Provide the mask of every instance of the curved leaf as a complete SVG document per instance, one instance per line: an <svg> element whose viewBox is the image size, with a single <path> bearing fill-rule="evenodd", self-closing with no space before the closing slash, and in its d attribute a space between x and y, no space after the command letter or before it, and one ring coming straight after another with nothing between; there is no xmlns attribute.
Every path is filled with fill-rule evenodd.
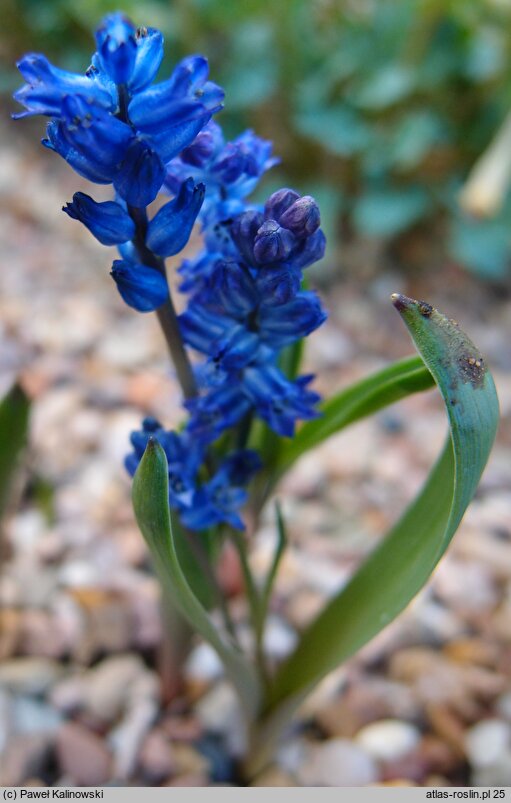
<svg viewBox="0 0 511 803"><path fill-rule="evenodd" d="M420 494L397 524L363 564L343 590L331 600L303 634L296 649L278 671L271 691L267 711L277 718L280 706L289 709L292 698L299 699L321 678L365 644L402 611L425 583L451 540L474 493L492 447L498 422L498 403L493 380L479 351L457 325L429 305L395 294L393 301L404 320L420 353L439 387L446 405L450 427L450 435L443 452Z"/></svg>
<svg viewBox="0 0 511 803"><path fill-rule="evenodd" d="M253 718L260 702L259 682L253 669L236 649L223 639L213 621L190 587L179 562L172 527L169 507L168 466L165 452L153 438L148 444L135 476L133 484L133 504L136 518L167 591L195 630L217 651L233 684L237 690L242 704L249 718Z"/></svg>

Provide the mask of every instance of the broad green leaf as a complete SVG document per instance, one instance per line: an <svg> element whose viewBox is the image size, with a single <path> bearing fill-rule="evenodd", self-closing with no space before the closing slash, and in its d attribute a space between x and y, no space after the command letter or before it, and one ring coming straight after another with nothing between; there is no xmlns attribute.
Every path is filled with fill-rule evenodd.
<svg viewBox="0 0 511 803"><path fill-rule="evenodd" d="M483 277L501 279L506 275L509 266L511 251L511 236L507 217L500 215L497 219L485 220L476 220L467 216L459 216L451 225L449 248L451 255L471 271Z"/></svg>
<svg viewBox="0 0 511 803"><path fill-rule="evenodd" d="M281 451L273 473L272 484L289 469L294 462L306 452L315 447L346 426L378 411L384 407L416 392L426 390L434 385L433 377L419 356L401 360L366 378L342 391L322 404L320 417L304 424L293 439Z"/></svg>
<svg viewBox="0 0 511 803"><path fill-rule="evenodd" d="M298 112L295 117L294 123L297 131L301 134L318 142L328 151L342 157L350 157L362 151L368 146L371 136L370 130L359 114L346 106L338 105L330 107L309 109Z"/></svg>
<svg viewBox="0 0 511 803"><path fill-rule="evenodd" d="M388 157L390 163L399 170L411 170L417 167L432 150L445 143L447 134L445 125L440 117L429 109L408 112L398 124L392 126Z"/></svg>
<svg viewBox="0 0 511 803"><path fill-rule="evenodd" d="M377 189L370 189L358 198L354 205L353 214L354 224L358 231L368 236L381 237L391 237L407 229L430 211L431 202L423 188L416 186L410 186L402 189L387 188Z"/></svg>
<svg viewBox="0 0 511 803"><path fill-rule="evenodd" d="M361 108L372 110L381 110L400 102L413 91L415 77L413 71L406 66L394 63L379 68L374 74L370 76L356 92L352 93L351 100Z"/></svg>
<svg viewBox="0 0 511 803"><path fill-rule="evenodd" d="M218 653L233 684L237 690L248 717L252 718L257 710L260 700L259 683L253 669L236 649L221 636L216 626L190 586L178 560L169 507L168 466L164 450L156 441L150 440L135 476L133 484L133 503L136 519L149 548L157 569L169 593L183 614L192 626Z"/></svg>
<svg viewBox="0 0 511 803"><path fill-rule="evenodd" d="M26 441L30 403L22 388L15 384L9 392L0 403L0 517L2 516L9 499L9 492L20 453Z"/></svg>
<svg viewBox="0 0 511 803"><path fill-rule="evenodd" d="M217 533L208 531L198 534L193 534L194 541L190 540L189 536L180 525L176 519L173 523L173 534L176 551L181 568L192 590L206 610L214 607L216 600L212 587L205 577L204 564L208 565L206 573L212 572L215 559L212 553L215 546L213 539Z"/></svg>
<svg viewBox="0 0 511 803"><path fill-rule="evenodd" d="M277 711L281 703L288 709L292 699L298 699L326 674L364 645L402 611L425 583L450 542L475 491L493 444L498 421L498 403L493 380L479 351L455 323L428 305L396 294L393 298L394 304L401 314L421 355L432 374L445 401L450 427L450 436L442 454L420 494L387 536L362 565L344 589L332 599L303 634L296 649L277 673L267 709Z"/></svg>

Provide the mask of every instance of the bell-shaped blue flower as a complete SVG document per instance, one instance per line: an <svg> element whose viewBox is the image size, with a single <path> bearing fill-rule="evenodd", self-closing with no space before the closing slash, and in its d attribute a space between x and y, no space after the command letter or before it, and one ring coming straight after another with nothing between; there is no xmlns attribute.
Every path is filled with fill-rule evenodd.
<svg viewBox="0 0 511 803"><path fill-rule="evenodd" d="M132 219L119 203L109 201L98 203L84 193L78 192L73 195L73 201L69 203L62 209L72 218L81 221L102 244L109 246L123 243L133 238L135 234L135 225Z"/></svg>
<svg viewBox="0 0 511 803"><path fill-rule="evenodd" d="M212 276L211 281L214 293L226 312L239 320L247 318L256 307L259 302L260 298L255 281L246 267L235 262L220 262Z"/></svg>
<svg viewBox="0 0 511 803"><path fill-rule="evenodd" d="M162 429L161 424L155 418L147 417L142 421L142 430L138 431L132 432L130 436L130 441L135 451L128 454L125 459L125 465L131 476L134 476L151 436L158 431Z"/></svg>
<svg viewBox="0 0 511 803"><path fill-rule="evenodd" d="M136 31L132 22L121 13L117 12L105 17L96 32L96 40L98 51L104 70L117 85L127 84L132 75L136 60L137 46L135 37Z"/></svg>
<svg viewBox="0 0 511 803"><path fill-rule="evenodd" d="M259 349L261 345L261 339L259 333L248 330L240 324L232 328L221 338L210 346L211 361L218 365L218 367L224 371L234 371L243 368L256 358Z"/></svg>
<svg viewBox="0 0 511 803"><path fill-rule="evenodd" d="M182 250L188 241L194 224L204 199L205 188L203 184L194 185L194 181L191 177L181 185L178 195L159 210L153 219L149 223L147 235L147 244L150 249L161 256L171 256Z"/></svg>
<svg viewBox="0 0 511 803"><path fill-rule="evenodd" d="M213 311L194 305L190 305L179 317L180 332L185 342L189 345L202 353L209 354L214 342L227 334L233 326L232 320Z"/></svg>
<svg viewBox="0 0 511 803"><path fill-rule="evenodd" d="M231 453L222 464L221 470L233 485L244 486L248 484L254 476L262 467L262 462L260 457L256 451L249 449L243 449Z"/></svg>
<svg viewBox="0 0 511 803"><path fill-rule="evenodd" d="M215 388L204 395L186 401L185 405L191 416L187 428L195 438L199 439L206 444L214 441L222 432L238 423L251 408L251 403L239 383L224 383L221 387Z"/></svg>
<svg viewBox="0 0 511 803"><path fill-rule="evenodd" d="M154 28L144 28L137 28L136 35L136 39L137 47L135 61L128 84L129 89L134 93L141 91L152 82L159 68L163 58L163 37L160 31Z"/></svg>
<svg viewBox="0 0 511 803"><path fill-rule="evenodd" d="M264 172L271 168L279 160L271 156L272 143L258 137L251 131L247 131L233 141L226 143L221 128L212 120L190 146L182 151L167 167L166 186L170 192L175 192L180 183L188 176L192 175L195 181L204 181L207 191L204 211L224 199L232 200L245 198L255 187ZM222 212L219 208L216 212L216 219L220 221Z"/></svg>
<svg viewBox="0 0 511 803"><path fill-rule="evenodd" d="M198 135L192 144L183 150L178 158L169 165L169 171L167 175L168 186L173 190L181 184L181 172L190 172L190 168L196 168L203 169L207 167L215 152L223 141L220 126L211 121Z"/></svg>
<svg viewBox="0 0 511 803"><path fill-rule="evenodd" d="M285 305L261 306L258 316L258 320L260 335L266 343L276 349L280 349L308 335L319 327L326 320L327 316L321 305L318 297L313 292L303 291Z"/></svg>
<svg viewBox="0 0 511 803"><path fill-rule="evenodd" d="M123 159L113 179L114 187L121 197L131 206L143 208L149 205L156 197L162 185L164 174L164 166L157 152L152 149L147 143L142 140L135 138L130 142Z"/></svg>
<svg viewBox="0 0 511 803"><path fill-rule="evenodd" d="M111 182L112 178L112 173L111 166L103 164L95 158L85 155L70 145L69 141L64 137L62 125L56 121L52 121L48 124L46 132L48 137L42 139L43 146L59 154L78 174L91 181L101 184L107 184Z"/></svg>
<svg viewBox="0 0 511 803"><path fill-rule="evenodd" d="M245 526L238 512L239 508L243 506L247 500L248 496L245 490L230 486L226 477L219 473L215 478L198 489L195 493L189 508L181 511L180 518L186 528L199 531L203 530L221 523L226 523L235 529L244 530Z"/></svg>
<svg viewBox="0 0 511 803"><path fill-rule="evenodd" d="M202 118L206 112L210 115L221 109L224 95L223 90L216 85L206 81L209 70L207 60L201 56L189 56L178 64L168 80L154 85L135 95L128 106L129 118L138 130L150 136L164 134L178 124Z"/></svg>
<svg viewBox="0 0 511 803"><path fill-rule="evenodd" d="M96 104L108 110L115 108L116 100L107 90L87 77L66 71L53 66L43 54L31 53L24 56L16 65L27 83L14 93L14 99L26 107L25 111L13 114L13 118L16 119L39 114L57 118L61 116L62 101L66 95L80 94L93 99Z"/></svg>
<svg viewBox="0 0 511 803"><path fill-rule="evenodd" d="M293 382L289 381L276 366L268 365L258 365L245 369L243 376L243 389L256 408L258 415L278 434L289 437L293 437L296 419L308 420L317 417L318 413L315 406L320 399L319 395L307 389L307 385L312 380L313 376L304 376Z"/></svg>
<svg viewBox="0 0 511 803"><path fill-rule="evenodd" d="M326 240L324 233L321 229L317 229L311 236L307 237L300 241L298 246L294 251L292 255L292 268L301 270L307 267L323 258L325 252Z"/></svg>
<svg viewBox="0 0 511 803"><path fill-rule="evenodd" d="M111 275L123 300L131 307L141 312L147 312L156 310L167 300L169 292L166 277L154 268L139 264L135 265L124 260L114 260Z"/></svg>
<svg viewBox="0 0 511 803"><path fill-rule="evenodd" d="M62 104L62 119L59 127L63 138L69 145L73 149L79 153L92 165L96 166L113 180L117 174L130 145L134 140L134 134L130 126L110 114L87 98L77 95L71 95L64 98Z"/></svg>
<svg viewBox="0 0 511 803"><path fill-rule="evenodd" d="M244 530L245 526L238 512L247 500L248 496L243 486L247 484L260 467L261 463L256 453L250 450L242 450L232 453L221 464L213 478L199 487L193 497L192 503L189 508L181 512L181 519L186 526L194 530L201 530L220 523L226 523L237 529Z"/></svg>
<svg viewBox="0 0 511 803"><path fill-rule="evenodd" d="M301 277L300 272L287 265L274 267L267 267L263 270L259 271L255 279L258 294L263 301L265 307L280 307L294 298L300 289L301 281Z"/></svg>

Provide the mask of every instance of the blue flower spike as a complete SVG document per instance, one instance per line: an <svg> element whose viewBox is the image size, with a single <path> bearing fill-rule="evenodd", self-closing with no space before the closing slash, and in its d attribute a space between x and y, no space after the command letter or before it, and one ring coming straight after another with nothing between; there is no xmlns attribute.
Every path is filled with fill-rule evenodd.
<svg viewBox="0 0 511 803"><path fill-rule="evenodd" d="M248 498L248 485L262 466L260 455L245 447L252 420L258 418L281 437L293 437L297 422L317 417L318 394L309 388L312 376L287 377L280 367L280 353L320 327L327 316L314 292L302 289L303 270L323 256L325 245L317 202L287 187L276 191L261 208L246 200L266 172L279 161L272 153L272 144L249 131L228 142L213 116L223 108L224 90L209 79L208 61L199 54L184 58L164 81L154 82L163 57L163 36L157 29L137 26L119 11L105 17L96 31L96 51L84 76L56 68L42 54L28 54L17 64L26 83L13 96L24 108L15 118L37 115L49 117L43 145L61 156L81 176L96 184L111 185L113 200L98 201L81 191L62 210L83 224L102 245L118 247L120 258L113 261L111 275L125 304L140 312L158 311L165 305L165 316L173 316L171 351L182 387L187 420L179 432L166 430L156 419L146 417L140 430L131 434L132 452L126 457L126 468L133 476L151 438L163 447L168 461L169 503L185 528L199 531L221 524L243 530L242 509ZM202 237L203 249L179 265L180 289L187 296L183 312L176 318L170 296L164 259L181 253L198 222ZM172 196L154 212L148 208L161 192ZM193 349L200 357L192 370L185 348ZM216 441L230 429L227 452ZM185 364L191 382L181 380Z"/></svg>

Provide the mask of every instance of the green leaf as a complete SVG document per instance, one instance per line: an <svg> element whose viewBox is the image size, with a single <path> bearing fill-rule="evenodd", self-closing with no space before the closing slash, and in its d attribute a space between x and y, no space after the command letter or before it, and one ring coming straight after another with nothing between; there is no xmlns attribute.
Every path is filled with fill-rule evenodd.
<svg viewBox="0 0 511 803"><path fill-rule="evenodd" d="M3 514L9 499L9 493L19 456L25 444L27 433L30 402L20 385L14 385L9 392L0 403L0 518Z"/></svg>
<svg viewBox="0 0 511 803"><path fill-rule="evenodd" d="M277 501L276 506L277 529L278 539L272 561L262 589L261 598L261 617L264 624L269 606L273 588L281 560L288 542L285 525L285 523L279 503Z"/></svg>
<svg viewBox="0 0 511 803"><path fill-rule="evenodd" d="M430 152L444 143L446 139L446 128L441 118L429 109L407 112L398 124L392 127L388 158L391 164L400 170L411 170L417 167Z"/></svg>
<svg viewBox="0 0 511 803"><path fill-rule="evenodd" d="M192 542L176 518L173 523L173 530L174 542L180 566L193 592L204 607L209 610L214 607L216 599L210 583L206 581L203 565L207 562L208 570L212 571L211 553L213 544L212 540L216 534L208 532L197 534Z"/></svg>
<svg viewBox="0 0 511 803"><path fill-rule="evenodd" d="M490 220L480 220L460 215L451 225L449 244L449 249L452 256L471 271L482 277L493 279L500 279L504 278L508 270L511 259L511 237L507 215Z"/></svg>
<svg viewBox="0 0 511 803"><path fill-rule="evenodd" d="M165 452L155 440L150 440L135 476L133 484L133 503L136 519L149 548L159 574L165 584L165 591L171 596L182 613L192 626L218 653L232 682L236 689L248 717L253 719L260 701L259 682L252 667L248 664L239 651L221 636L217 627L191 588L179 562L172 527L169 506L168 467Z"/></svg>
<svg viewBox="0 0 511 803"><path fill-rule="evenodd" d="M431 388L434 384L433 377L419 357L410 357L397 362L370 376L342 391L322 404L320 408L321 416L304 424L293 439L281 450L272 477L272 486L286 472L299 457L348 425L376 412L385 407L413 393Z"/></svg>
<svg viewBox="0 0 511 803"><path fill-rule="evenodd" d="M400 102L413 91L415 78L413 71L406 66L393 63L381 67L364 82L362 86L353 94L351 99L360 107L370 110L381 110Z"/></svg>
<svg viewBox="0 0 511 803"><path fill-rule="evenodd" d="M353 218L354 224L358 231L368 236L379 237L391 237L407 229L423 217L430 210L430 201L425 191L420 186L411 186L401 189L370 189L356 200L353 211Z"/></svg>
<svg viewBox="0 0 511 803"><path fill-rule="evenodd" d="M342 591L332 599L303 634L296 649L276 674L267 709L278 715L279 705L289 710L292 700L298 700L325 675L364 645L402 611L425 583L450 542L474 493L492 447L498 422L498 403L493 380L479 351L455 323L425 303L395 295L393 301L404 320L421 355L432 374L445 401L450 427L450 436L442 454L420 494L387 536L362 565Z"/></svg>
<svg viewBox="0 0 511 803"><path fill-rule="evenodd" d="M297 131L304 136L319 142L328 151L342 157L350 157L364 150L369 144L371 137L371 133L369 128L358 113L346 106L338 105L331 107L309 109L298 112L294 121Z"/></svg>

